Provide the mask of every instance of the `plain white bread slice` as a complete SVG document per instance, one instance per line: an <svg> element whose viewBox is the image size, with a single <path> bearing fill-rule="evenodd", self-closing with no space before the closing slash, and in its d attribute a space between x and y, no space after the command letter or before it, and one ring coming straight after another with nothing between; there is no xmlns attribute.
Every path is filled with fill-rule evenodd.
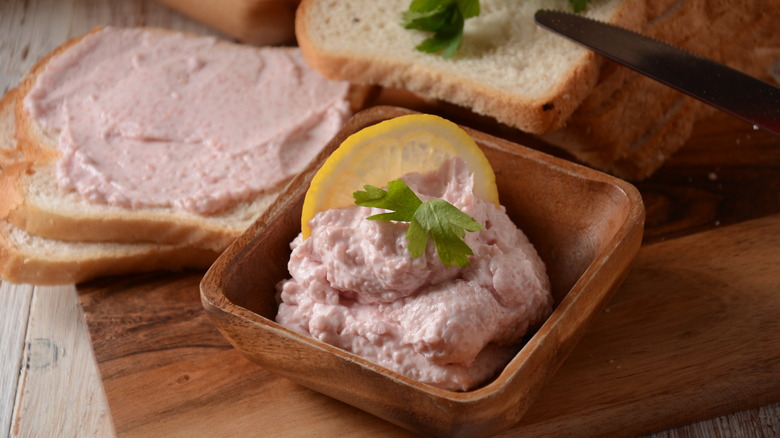
<svg viewBox="0 0 780 438"><path fill-rule="evenodd" d="M320 0L303 0L296 15L296 34L300 48L309 64L329 78L406 89L429 98L439 99L469 108L479 114L490 116L503 123L531 133L544 133L561 127L597 83L601 59L585 49L535 25L532 15L539 9L571 9L567 0L482 0L480 16L467 20L462 46L453 59L448 60L436 55L418 52L415 48L427 35L422 32L404 29L400 24L402 13L409 5L409 0L378 1L366 0L344 2ZM587 16L635 29L641 26L645 17L643 0L594 0L587 9Z"/></svg>
<svg viewBox="0 0 780 438"><path fill-rule="evenodd" d="M68 242L46 239L31 234L5 221L0 221L0 277L9 282L42 285L78 283L98 277L159 270L175 271L187 268L206 268L215 260L219 253L214 251L189 247L185 245L169 245L148 243Z"/></svg>
<svg viewBox="0 0 780 438"><path fill-rule="evenodd" d="M283 185L238 204L227 210L212 215L203 215L175 208L142 208L132 209L108 205L90 203L74 193L65 193L59 189L55 176L55 166L60 154L56 144L55 133L46 131L27 115L22 100L52 57L66 50L80 39L76 38L64 44L38 63L24 79L19 88L15 111L17 134L21 147L31 164L28 171L2 177L3 197L0 201L0 217L36 235L57 240L78 241L142 242L171 243L219 251L223 249L255 220L277 196ZM349 98L354 110L363 105L369 90L365 87L352 87ZM170 32L150 29L154 32Z"/></svg>
<svg viewBox="0 0 780 438"><path fill-rule="evenodd" d="M77 193L62 193L57 186L54 164L32 165L27 172L0 176L0 186L9 191L1 193L5 198L0 204L0 212L4 212L8 221L39 236L71 241L93 241L177 243L216 250L223 250L254 221L278 195L279 190L259 196L248 202L244 202L223 213L207 216L180 210L164 208L148 208L132 210L116 206L93 204L83 200ZM15 200L14 205L7 205L11 200Z"/></svg>

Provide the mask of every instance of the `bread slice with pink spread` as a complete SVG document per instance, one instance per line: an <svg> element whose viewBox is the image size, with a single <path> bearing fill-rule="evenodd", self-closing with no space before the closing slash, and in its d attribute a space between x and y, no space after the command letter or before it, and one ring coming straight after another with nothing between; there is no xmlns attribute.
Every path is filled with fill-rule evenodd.
<svg viewBox="0 0 780 438"><path fill-rule="evenodd" d="M18 143L29 165L25 172L3 173L0 183L0 218L41 238L80 242L152 242L221 251L270 205L284 185L310 162L352 112L362 106L370 89L327 80L306 66L296 48L259 48L157 29L124 29L104 28L67 42L39 62L23 80L16 94L14 114Z"/></svg>
<svg viewBox="0 0 780 438"><path fill-rule="evenodd" d="M0 220L0 278L13 283L50 284L65 284L76 283L98 277L156 270L173 270L208 267L218 256L220 252L179 244L92 242L79 242L48 239L34 235L6 220ZM16 90L11 90L0 102L0 184L7 184L30 171L31 165L25 158L15 139L14 105ZM7 188L1 188L5 195Z"/></svg>

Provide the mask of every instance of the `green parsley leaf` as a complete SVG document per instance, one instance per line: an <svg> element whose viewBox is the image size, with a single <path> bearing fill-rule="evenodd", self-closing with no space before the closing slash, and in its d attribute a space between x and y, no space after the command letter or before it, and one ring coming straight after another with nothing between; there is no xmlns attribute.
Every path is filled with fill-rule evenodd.
<svg viewBox="0 0 780 438"><path fill-rule="evenodd" d="M570 5L571 5L574 12L577 13L583 12L587 7L588 3L592 0L569 0Z"/></svg>
<svg viewBox="0 0 780 438"><path fill-rule="evenodd" d="M450 59L456 52L461 45L465 20L479 15L481 11L479 0L413 0L408 8L402 15L404 28L418 30L435 33L434 35L426 39L415 48L420 51L430 53L441 53L445 59ZM568 0L575 13L583 12L592 0Z"/></svg>
<svg viewBox="0 0 780 438"><path fill-rule="evenodd" d="M463 239L466 231L480 231L483 227L477 221L448 202L441 199L434 199L422 204L415 214L413 224L418 224L420 229L427 231L423 246L413 248L410 240L410 251L414 257L422 254L427 244L427 234L432 235L440 261L446 266L456 265L462 267L469 264L468 255L473 255L472 251ZM417 236L417 230L413 234Z"/></svg>
<svg viewBox="0 0 780 438"><path fill-rule="evenodd" d="M481 12L479 0L457 0L458 6L465 19L466 19L478 16Z"/></svg>
<svg viewBox="0 0 780 438"><path fill-rule="evenodd" d="M390 221L411 222L414 218L415 213L423 202L417 196L401 179L388 183L388 191L369 185L364 186L365 191L357 191L352 194L356 204L361 206L382 208L394 211L393 212L374 215L366 218L372 220L381 220Z"/></svg>
<svg viewBox="0 0 780 438"><path fill-rule="evenodd" d="M433 36L426 39L415 48L421 51L431 53L437 53L441 52L443 57L447 59L451 58L460 46L462 39L465 19L480 15L479 0L412 0L408 10L403 13L403 24L405 28L433 32Z"/></svg>
<svg viewBox="0 0 780 438"><path fill-rule="evenodd" d="M422 202L417 196L401 179L389 182L387 191L370 185L364 185L365 191L357 191L352 194L357 205L387 209L392 211L366 217L370 220L380 220L404 222L410 222L406 235L409 253L416 258L424 254L430 236L432 237L440 260L445 266L456 265L463 268L470 263L468 256L474 254L464 240L466 231L479 231L483 229L482 225L473 218L445 200L438 199Z"/></svg>

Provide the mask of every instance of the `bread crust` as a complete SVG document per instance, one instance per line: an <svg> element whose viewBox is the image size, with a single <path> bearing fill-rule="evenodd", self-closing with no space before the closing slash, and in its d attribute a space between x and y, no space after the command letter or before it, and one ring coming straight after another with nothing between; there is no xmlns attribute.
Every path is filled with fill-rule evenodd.
<svg viewBox="0 0 780 438"><path fill-rule="evenodd" d="M177 271L190 268L201 269L208 267L218 257L219 252L182 245L167 245L146 243L126 244L91 243L80 243L53 241L38 243L24 244L12 237L14 233L25 233L6 222L0 220L0 275L6 282L42 285L69 284L78 283L99 277L160 270ZM37 239L26 235L24 240Z"/></svg>
<svg viewBox="0 0 780 438"><path fill-rule="evenodd" d="M242 41L258 45L288 44L294 41L294 15L298 0L261 0L257 1L235 0L225 0L218 2L211 0L159 0L159 2L213 28L217 29Z"/></svg>
<svg viewBox="0 0 780 438"><path fill-rule="evenodd" d="M17 89L10 89L0 100L0 172L10 165L24 160L24 155L15 137L14 108L18 91Z"/></svg>
<svg viewBox="0 0 780 438"><path fill-rule="evenodd" d="M22 174L28 172L30 165L25 158L23 152L19 146L15 136L14 107L18 93L18 89L13 89L0 99L0 218L7 218L9 213L24 202L17 188L16 182Z"/></svg>
<svg viewBox="0 0 780 438"><path fill-rule="evenodd" d="M61 155L54 144L55 140L52 136L47 134L28 117L22 101L35 84L38 75L42 73L51 59L66 51L86 36L99 31L103 27L96 27L86 34L72 38L59 46L37 61L29 71L23 76L17 89L14 105L15 137L18 143L18 147L23 151L25 156L28 161L44 165L56 161Z"/></svg>

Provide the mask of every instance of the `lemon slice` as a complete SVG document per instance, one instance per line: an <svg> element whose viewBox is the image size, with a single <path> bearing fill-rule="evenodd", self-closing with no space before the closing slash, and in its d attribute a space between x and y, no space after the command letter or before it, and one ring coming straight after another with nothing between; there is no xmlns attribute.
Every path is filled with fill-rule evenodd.
<svg viewBox="0 0 780 438"><path fill-rule="evenodd" d="M498 205L498 194L493 170L484 154L471 137L456 124L438 116L423 114L414 114L394 118L363 129L347 138L323 164L313 178L305 197L302 213L302 238L308 238L310 231L308 223L317 212L329 209L346 207L354 204L353 192L363 189L365 184L383 187L389 182L411 172L425 173L437 169L443 162L452 157L462 157L475 178L474 192L476 196Z"/></svg>

